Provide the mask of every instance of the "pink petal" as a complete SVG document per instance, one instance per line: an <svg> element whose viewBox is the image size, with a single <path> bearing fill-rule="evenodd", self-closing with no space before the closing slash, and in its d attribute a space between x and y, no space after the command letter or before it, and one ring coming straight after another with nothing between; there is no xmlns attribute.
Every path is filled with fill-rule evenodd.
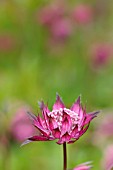
<svg viewBox="0 0 113 170"><path fill-rule="evenodd" d="M65 106L63 102L62 101L62 100L58 94L56 94L56 101L54 105L53 106L53 110L59 110L61 108L65 108Z"/></svg>
<svg viewBox="0 0 113 170"><path fill-rule="evenodd" d="M67 143L70 144L71 144L78 140L79 139L74 139L76 140L71 140Z"/></svg>
<svg viewBox="0 0 113 170"><path fill-rule="evenodd" d="M21 147L27 144L32 142L33 141L28 140L24 141L21 145Z"/></svg>
<svg viewBox="0 0 113 170"><path fill-rule="evenodd" d="M101 111L95 111L97 112L92 112L88 114L86 114L86 118L84 124L85 125L89 123L93 118L97 117L97 114Z"/></svg>
<svg viewBox="0 0 113 170"><path fill-rule="evenodd" d="M70 117L70 116L65 113L64 112L63 118L61 130L61 135L64 135L65 133L70 131L70 128L72 124Z"/></svg>
<svg viewBox="0 0 113 170"><path fill-rule="evenodd" d="M40 136L33 136L31 137L22 143L21 146L25 145L34 141L50 141L55 139L52 137L46 138L48 137Z"/></svg>
<svg viewBox="0 0 113 170"><path fill-rule="evenodd" d="M71 136L67 133L63 135L62 138L63 141L69 142L69 141L71 138Z"/></svg>
<svg viewBox="0 0 113 170"><path fill-rule="evenodd" d="M89 127L89 124L91 123L87 124L87 126L83 129L80 131L79 136L80 137L86 132Z"/></svg>
<svg viewBox="0 0 113 170"><path fill-rule="evenodd" d="M58 125L55 119L53 118L49 118L49 126L52 132L53 128L54 129L58 128Z"/></svg>
<svg viewBox="0 0 113 170"><path fill-rule="evenodd" d="M38 114L36 122L38 122L42 128L47 129L46 123L45 120L43 120Z"/></svg>
<svg viewBox="0 0 113 170"><path fill-rule="evenodd" d="M74 168L73 170L90 170L92 167L93 166L89 164L91 164L91 162L88 162L81 164Z"/></svg>
<svg viewBox="0 0 113 170"><path fill-rule="evenodd" d="M80 118L79 122L80 126L81 126L84 120L86 112L85 113L82 107L80 107L79 112L78 116L79 114L79 120Z"/></svg>
<svg viewBox="0 0 113 170"><path fill-rule="evenodd" d="M45 123L48 129L50 129L49 126L49 118L47 114L48 113L50 112L48 108L44 103L43 101L39 102L38 101L39 106L42 111L43 116L45 121Z"/></svg>
<svg viewBox="0 0 113 170"><path fill-rule="evenodd" d="M57 129L52 130L52 135L56 138L60 138L61 132L60 133L59 128L55 128Z"/></svg>
<svg viewBox="0 0 113 170"><path fill-rule="evenodd" d="M35 115L30 112L27 112L27 113L32 121L36 120L37 118Z"/></svg>
<svg viewBox="0 0 113 170"><path fill-rule="evenodd" d="M59 140L57 143L59 144L63 144L65 142L69 142L71 138L71 136L67 133L65 133Z"/></svg>
<svg viewBox="0 0 113 170"><path fill-rule="evenodd" d="M71 137L74 138L75 138L75 137L78 132L78 127L76 126L71 133Z"/></svg>
<svg viewBox="0 0 113 170"><path fill-rule="evenodd" d="M50 132L42 127L37 120L36 122L35 120L34 125L37 129L38 128L39 131L45 136L49 136L50 134Z"/></svg>
<svg viewBox="0 0 113 170"><path fill-rule="evenodd" d="M50 112L48 108L44 103L43 101L39 102L38 103L38 104L42 112L45 110L47 114L48 113Z"/></svg>
<svg viewBox="0 0 113 170"><path fill-rule="evenodd" d="M33 141L47 141L55 139L53 138L49 138L51 137L47 138L49 137L39 136L33 136L29 138L28 139L28 140Z"/></svg>
<svg viewBox="0 0 113 170"><path fill-rule="evenodd" d="M56 141L56 143L60 145L64 143L60 138L57 143Z"/></svg>
<svg viewBox="0 0 113 170"><path fill-rule="evenodd" d="M74 103L70 109L71 110L77 113L79 113L80 105L80 96L79 96L75 103Z"/></svg>

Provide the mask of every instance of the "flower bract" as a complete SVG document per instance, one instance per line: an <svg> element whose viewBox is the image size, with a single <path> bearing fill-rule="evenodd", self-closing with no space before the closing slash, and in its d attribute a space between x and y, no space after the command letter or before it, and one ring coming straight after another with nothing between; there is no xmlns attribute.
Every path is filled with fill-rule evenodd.
<svg viewBox="0 0 113 170"><path fill-rule="evenodd" d="M86 162L86 163L81 164L75 167L73 170L90 170L92 167L92 165L90 165L90 162Z"/></svg>

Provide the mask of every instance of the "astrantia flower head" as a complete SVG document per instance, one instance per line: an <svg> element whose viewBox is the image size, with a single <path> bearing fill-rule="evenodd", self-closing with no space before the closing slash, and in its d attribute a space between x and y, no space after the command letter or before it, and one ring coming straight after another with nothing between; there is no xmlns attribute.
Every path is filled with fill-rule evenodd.
<svg viewBox="0 0 113 170"><path fill-rule="evenodd" d="M39 105L42 112L42 118L40 115L36 116L31 113L29 113L29 114L32 119L33 123L33 125L39 130L40 134L35 136L29 137L28 140L23 143L24 144L34 141L49 141L58 139L57 140L57 144L70 143L72 143L79 139L87 130L89 126L91 120L96 117L99 112L92 112L88 114L86 113L86 109L81 106L80 97L78 97L77 101L74 103L70 109L66 108L63 102L58 94L56 96L56 101L53 106L53 110L51 111L50 112L48 108L43 102L39 102Z"/></svg>

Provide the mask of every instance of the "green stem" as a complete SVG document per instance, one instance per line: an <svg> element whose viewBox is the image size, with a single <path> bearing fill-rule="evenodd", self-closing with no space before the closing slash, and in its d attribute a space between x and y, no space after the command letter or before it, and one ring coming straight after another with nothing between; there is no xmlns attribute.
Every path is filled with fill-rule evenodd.
<svg viewBox="0 0 113 170"><path fill-rule="evenodd" d="M67 154L66 147L66 143L67 142L63 143L63 154L64 162L64 166L63 170L67 170Z"/></svg>

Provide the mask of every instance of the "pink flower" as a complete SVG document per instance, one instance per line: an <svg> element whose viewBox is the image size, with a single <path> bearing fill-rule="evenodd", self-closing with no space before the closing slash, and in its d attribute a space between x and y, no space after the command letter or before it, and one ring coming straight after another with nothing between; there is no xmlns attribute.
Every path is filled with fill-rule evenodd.
<svg viewBox="0 0 113 170"><path fill-rule="evenodd" d="M80 97L78 97L77 101L74 103L70 109L66 108L59 95L56 96L56 101L53 106L53 110L51 111L49 111L48 107L42 102L39 103L41 111L42 111L42 117L38 116L33 116L35 115L31 114L30 115L33 121L33 125L40 131L40 135L33 136L28 138L29 139L22 144L24 144L28 143L32 141L49 141L53 140L58 139L58 144L69 143L73 143L81 137L87 130L89 126L91 120L96 117L99 112L92 112L88 114L86 113L86 109L82 107L80 101Z"/></svg>
<svg viewBox="0 0 113 170"><path fill-rule="evenodd" d="M27 109L24 107L23 107L19 109L16 114L13 118L11 125L11 131L12 135L16 140L21 142L31 135L33 135L35 130L31 123L31 122L28 117L26 113L27 113Z"/></svg>
<svg viewBox="0 0 113 170"><path fill-rule="evenodd" d="M90 165L90 162L86 162L86 163L81 164L74 168L73 170L89 170L93 167Z"/></svg>
<svg viewBox="0 0 113 170"><path fill-rule="evenodd" d="M104 112L103 110L103 114L105 111L105 115L104 113L101 117L100 115L100 121L98 118L98 122L97 120L95 127L95 130L92 136L92 143L102 149L106 146L104 145L108 143L111 141L112 141L113 137L113 115L111 111L112 110L105 110ZM96 139L99 138L99 140Z"/></svg>
<svg viewBox="0 0 113 170"><path fill-rule="evenodd" d="M60 3L61 4L52 4L43 8L37 13L38 15L38 21L41 25L45 26L48 31L48 32L50 36L50 42L55 43L55 44L61 42L62 40L66 40L66 38L67 38L71 35L72 31L72 23L70 19L68 17L67 10L65 9L65 5Z"/></svg>
<svg viewBox="0 0 113 170"><path fill-rule="evenodd" d="M113 145L109 145L104 151L104 157L102 161L102 165L103 169L110 170L111 170L111 169L113 166Z"/></svg>
<svg viewBox="0 0 113 170"><path fill-rule="evenodd" d="M82 24L86 24L90 22L92 20L93 14L92 8L88 5L82 4L80 4L76 6L73 12L73 17L77 23Z"/></svg>
<svg viewBox="0 0 113 170"><path fill-rule="evenodd" d="M98 43L94 45L91 50L91 54L93 59L93 64L95 67L102 66L108 63L109 60L112 54L113 54L112 45L108 43Z"/></svg>
<svg viewBox="0 0 113 170"><path fill-rule="evenodd" d="M72 28L70 20L63 18L61 19L55 21L57 22L54 22L51 26L51 30L52 36L56 39L64 40L65 39L70 36L71 32L72 32Z"/></svg>
<svg viewBox="0 0 113 170"><path fill-rule="evenodd" d="M47 6L41 9L36 15L36 17L40 24L41 23L43 25L45 25L49 26L58 19L62 17L64 13L64 10L62 10L63 8L61 6L54 4Z"/></svg>

